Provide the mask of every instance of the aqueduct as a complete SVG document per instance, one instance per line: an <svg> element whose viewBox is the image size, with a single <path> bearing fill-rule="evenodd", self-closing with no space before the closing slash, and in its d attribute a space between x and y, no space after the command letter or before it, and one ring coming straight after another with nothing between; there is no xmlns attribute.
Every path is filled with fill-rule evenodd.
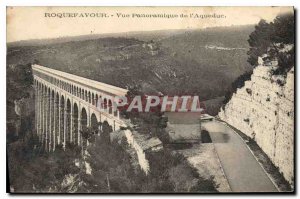
<svg viewBox="0 0 300 199"><path fill-rule="evenodd" d="M125 123L120 118L118 110L113 110L112 105L114 96L125 96L127 90L125 89L102 83L92 80L71 74L34 64L32 68L34 78L35 92L36 127L38 136L40 141L45 147L46 150L55 150L55 146L62 144L65 149L67 143L75 143L80 145L82 137L80 131L84 127L98 127L98 123L101 122L107 121L113 130L117 130ZM102 107L101 111L97 106L101 100Z"/></svg>

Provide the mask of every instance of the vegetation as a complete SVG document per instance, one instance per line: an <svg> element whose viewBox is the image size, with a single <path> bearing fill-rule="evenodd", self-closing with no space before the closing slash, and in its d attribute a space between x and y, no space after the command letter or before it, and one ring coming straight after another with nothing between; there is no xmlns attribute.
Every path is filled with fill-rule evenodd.
<svg viewBox="0 0 300 199"><path fill-rule="evenodd" d="M127 151L130 149L125 138L121 140L121 144L118 144L117 141L111 144L105 143L102 138L96 137L96 142L88 147L88 151L89 155L86 161L91 164L92 174L88 179L90 190L92 192L129 192L133 193L146 192L186 192L190 191L199 192L216 192L216 186L214 183L213 179L204 179L193 169L182 155L174 153L166 149L160 152L150 153L145 153L150 164L150 172L147 176L139 167L136 168L132 165L134 161Z"/></svg>
<svg viewBox="0 0 300 199"><path fill-rule="evenodd" d="M34 125L32 121L34 121L33 87L32 88L33 80L31 65L29 64L22 65L13 65L7 66L7 78L6 105L7 127L7 143L13 142L15 140L19 138L23 139L25 135L28 131L31 131ZM19 110L16 113L15 109ZM19 131L16 129L22 129Z"/></svg>
<svg viewBox="0 0 300 199"><path fill-rule="evenodd" d="M255 29L249 36L248 41L250 48L247 54L249 55L248 62L254 67L258 65L258 57L263 57L263 60L267 62L274 60L278 60L278 67L273 72L274 75L285 75L294 65L295 58L294 57L294 53L295 49L294 44L294 33L295 29L294 14L286 14L284 15L280 15L275 18L274 21L269 23L262 19L255 27ZM225 98L223 102L225 105L231 98L233 93L239 88L243 87L245 81L250 80L252 74L252 70L241 75L232 83L230 88L225 95ZM291 48L287 48L287 46L291 46Z"/></svg>
<svg viewBox="0 0 300 199"><path fill-rule="evenodd" d="M61 146L56 148L56 151L53 153L48 153L44 151L39 147L37 138L32 134L27 134L26 139L16 141L8 145L8 155L9 174L10 186L13 192L47 192L51 191L58 192L64 192L63 187L61 187L59 183L64 179L65 175L70 174L74 174L79 172L79 168L76 167L74 163L75 158L80 154L80 150L78 147L71 145L67 146L66 152L63 150Z"/></svg>
<svg viewBox="0 0 300 199"><path fill-rule="evenodd" d="M228 103L231 98L233 94L234 93L236 92L238 88L242 88L245 84L245 81L247 81L251 79L251 75L253 74L253 71L248 71L250 72L247 72L238 77L232 84L230 89L226 92L225 97L223 103L224 105ZM224 107L225 106L221 107L224 108Z"/></svg>
<svg viewBox="0 0 300 199"><path fill-rule="evenodd" d="M89 145L85 147L84 151L78 146L72 144L68 144L65 151L60 144L55 151L49 153L44 151L40 148L36 137L32 134L25 139L17 141L9 145L8 149L9 157L9 176L11 189L15 192L58 192L97 193L146 192L186 192L190 191L195 192L215 192L216 188L213 179L204 179L200 177L196 171L192 168L184 157L178 154L174 154L170 151L166 150L162 152L153 154L147 153L151 168L150 174L146 176L142 170L133 166L135 160L130 156L128 150L130 150L126 140L122 139L120 144L116 142L110 143L90 130L86 130L89 140ZM102 134L108 134L110 129L106 129Z"/></svg>
<svg viewBox="0 0 300 199"><path fill-rule="evenodd" d="M147 158L149 159L151 171L148 177L148 182L151 182L151 186L147 186L152 190L151 192L198 192L217 192L216 188L218 188L214 182L213 178L209 179L205 179L198 174L196 170L191 166L183 155L176 153L172 153L169 149L164 149L164 150L155 154L147 154Z"/></svg>
<svg viewBox="0 0 300 199"><path fill-rule="evenodd" d="M9 102L13 102L15 100L19 100L23 98L26 98L30 96L30 91L32 90L33 78L31 66L31 64L27 64L25 65L12 65L11 67L7 67L7 99Z"/></svg>
<svg viewBox="0 0 300 199"><path fill-rule="evenodd" d="M251 49L247 52L249 56L248 61L251 65L255 66L259 63L257 61L259 56L268 55L263 59L266 61L274 60L278 60L278 69L274 72L277 74L285 74L294 64L294 37L295 28L294 14L286 14L277 16L274 21L269 23L262 19L256 27L255 25L255 31L250 34L248 41ZM292 45L292 49L285 49L288 45Z"/></svg>
<svg viewBox="0 0 300 199"><path fill-rule="evenodd" d="M161 111L161 107L159 105L151 108L149 112L139 112L138 110L134 109L132 111L128 112L126 110L128 106L129 105L125 106L121 110L121 115L127 119L131 119L130 120L135 126L136 124L136 129L139 133L143 134L147 134L150 136L155 137L159 137L163 142L167 142L168 140L168 135L165 129L167 126L167 117L165 117ZM140 87L136 86L136 87L129 88L129 92L125 95L129 102L136 96L141 96L142 98L142 106L145 107L146 101L146 95L142 92Z"/></svg>

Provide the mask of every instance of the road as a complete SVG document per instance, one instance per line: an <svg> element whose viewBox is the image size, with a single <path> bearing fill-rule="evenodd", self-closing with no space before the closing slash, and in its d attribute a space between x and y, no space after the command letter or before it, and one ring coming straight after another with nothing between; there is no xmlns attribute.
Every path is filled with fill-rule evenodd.
<svg viewBox="0 0 300 199"><path fill-rule="evenodd" d="M206 129L210 134L212 141L214 144L222 166L232 191L235 192L276 192L278 191L263 169L254 157L246 145L246 144L233 130L222 123L215 121L209 122L202 122L202 128Z"/></svg>

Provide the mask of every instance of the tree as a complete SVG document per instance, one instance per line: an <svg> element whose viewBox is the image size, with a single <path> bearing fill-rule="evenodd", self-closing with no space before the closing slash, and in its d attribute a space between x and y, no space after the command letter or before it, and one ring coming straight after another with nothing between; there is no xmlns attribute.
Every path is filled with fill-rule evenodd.
<svg viewBox="0 0 300 199"><path fill-rule="evenodd" d="M31 67L31 63L26 65L17 65L13 67L8 67L7 70L7 95L8 93L7 99L11 101L18 100L24 98L29 97L33 82L33 76Z"/></svg>
<svg viewBox="0 0 300 199"><path fill-rule="evenodd" d="M150 108L149 112L138 112L140 111L134 109L130 112L126 111L130 103L134 97L139 96L141 97L143 109L143 111L147 102L147 95L141 91L141 87L139 86L135 86L128 89L128 93L126 95L128 103L129 102L126 106L121 109L121 115L128 119L130 119L132 123L136 125L137 127L137 131L142 134L147 134L150 136L156 136L163 139L161 141L165 140L166 134L165 129L167 126L167 121L168 121L167 117L165 117L161 111L161 106L159 105Z"/></svg>
<svg viewBox="0 0 300 199"><path fill-rule="evenodd" d="M278 60L278 68L274 73L281 74L285 74L294 64L294 36L295 29L294 18L294 14L288 14L279 15L275 18L273 22L268 23L264 20L261 20L255 28L255 29L249 36L248 42L250 46L250 48L247 54L249 54L248 61L251 65L255 66L259 63L257 61L259 56L266 54L267 56L263 60ZM287 47L288 45L293 45L289 50Z"/></svg>
<svg viewBox="0 0 300 199"><path fill-rule="evenodd" d="M258 56L260 56L263 54L267 53L267 50L270 45L270 35L273 34L271 30L272 29L269 23L262 19L255 27L255 29L249 36L248 42L250 46L250 48L247 54L249 55L248 61L251 65L255 66L259 63L257 62Z"/></svg>
<svg viewBox="0 0 300 199"><path fill-rule="evenodd" d="M295 32L295 26L294 15L292 14L283 14L285 15L280 15L275 18L273 23L270 24L274 26L273 27L274 34L271 35L271 39L273 42L287 44L294 44Z"/></svg>

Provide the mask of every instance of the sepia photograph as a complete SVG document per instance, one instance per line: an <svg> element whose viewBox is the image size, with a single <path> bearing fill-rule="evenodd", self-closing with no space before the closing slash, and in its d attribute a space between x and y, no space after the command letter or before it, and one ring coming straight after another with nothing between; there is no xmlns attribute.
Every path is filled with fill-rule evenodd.
<svg viewBox="0 0 300 199"><path fill-rule="evenodd" d="M11 194L71 193L124 194L174 194L178 193L191 194L253 193L291 194L295 193L295 62L295 10L293 6L220 7L148 7L20 6L6 6L6 136L7 192Z"/></svg>

